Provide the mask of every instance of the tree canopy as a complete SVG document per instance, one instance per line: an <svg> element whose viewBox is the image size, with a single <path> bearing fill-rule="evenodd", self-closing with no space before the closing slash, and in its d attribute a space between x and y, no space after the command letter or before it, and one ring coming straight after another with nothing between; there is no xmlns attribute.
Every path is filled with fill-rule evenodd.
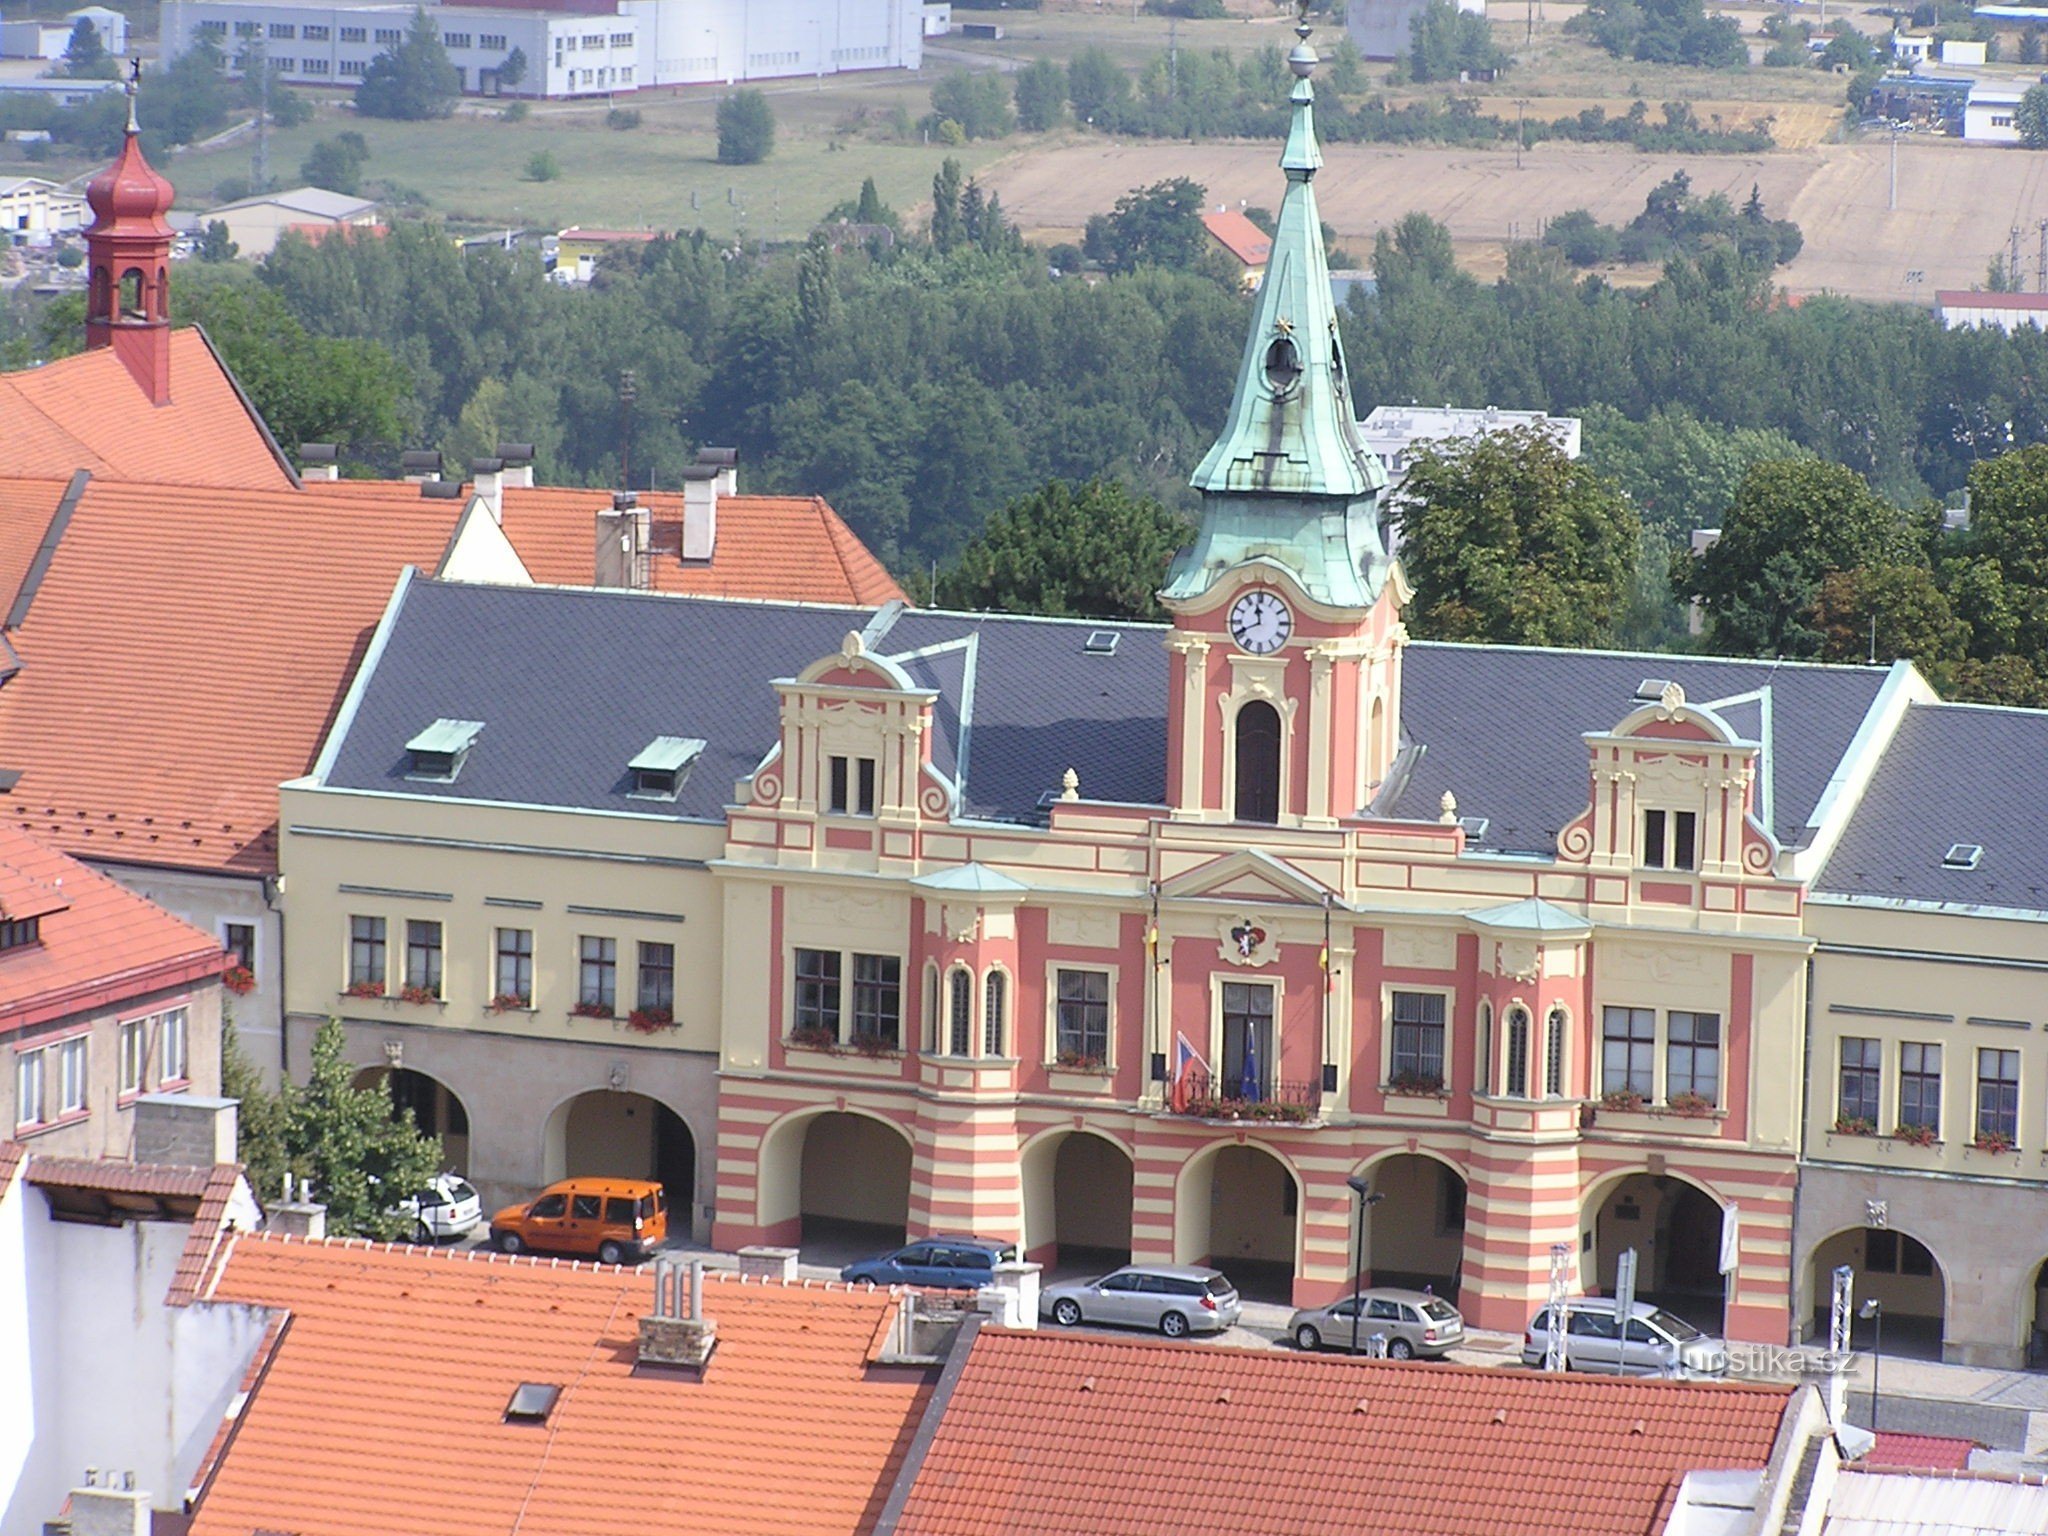
<svg viewBox="0 0 2048 1536"><path fill-rule="evenodd" d="M744 88L721 100L716 112L717 158L721 164L745 165L763 162L772 153L775 135L775 120L772 108L765 94L757 88Z"/></svg>
<svg viewBox="0 0 2048 1536"><path fill-rule="evenodd" d="M1157 619L1165 616L1155 597L1171 557L1192 536L1192 521L1153 498L1134 495L1119 481L1097 478L1076 486L1054 481L994 512L938 578L935 601L951 607L1096 618Z"/></svg>
<svg viewBox="0 0 2048 1536"><path fill-rule="evenodd" d="M370 59L354 97L356 111L367 116L412 121L448 117L460 95L460 77L445 49L434 21L421 6L415 12L402 39Z"/></svg>
<svg viewBox="0 0 2048 1536"><path fill-rule="evenodd" d="M1465 72L1475 74L1506 69L1511 59L1495 42L1484 12L1467 12L1450 0L1429 0L1411 23L1410 75L1419 82L1456 80Z"/></svg>
<svg viewBox="0 0 2048 1536"><path fill-rule="evenodd" d="M1620 489L1565 453L1554 434L1538 427L1425 445L1414 454L1395 504L1402 536L1401 561L1417 593L1407 621L1417 635L1440 639L1538 645L1588 646L1610 643L1627 606L1641 529L1635 509Z"/></svg>
<svg viewBox="0 0 2048 1536"><path fill-rule="evenodd" d="M1112 272L1128 272L1146 264L1184 270L1195 265L1207 250L1207 236L1200 217L1205 203L1205 188L1188 178L1179 176L1121 196L1110 213L1094 215L1087 222L1082 249L1085 255Z"/></svg>

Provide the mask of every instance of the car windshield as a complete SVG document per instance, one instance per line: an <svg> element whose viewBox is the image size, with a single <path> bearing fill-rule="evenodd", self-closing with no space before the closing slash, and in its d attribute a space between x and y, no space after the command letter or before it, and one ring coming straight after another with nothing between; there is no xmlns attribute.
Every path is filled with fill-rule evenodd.
<svg viewBox="0 0 2048 1536"><path fill-rule="evenodd" d="M1682 1343L1706 1337L1701 1331L1674 1315L1660 1309L1651 1313L1647 1320L1670 1337Z"/></svg>
<svg viewBox="0 0 2048 1536"><path fill-rule="evenodd" d="M1422 1304L1422 1308L1426 1316L1435 1321L1444 1322L1457 1320L1461 1317L1456 1309L1442 1300L1433 1298Z"/></svg>

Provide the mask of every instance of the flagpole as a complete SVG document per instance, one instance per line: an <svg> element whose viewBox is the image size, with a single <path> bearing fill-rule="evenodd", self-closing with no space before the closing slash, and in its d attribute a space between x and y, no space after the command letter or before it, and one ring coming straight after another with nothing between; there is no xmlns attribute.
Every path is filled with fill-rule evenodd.
<svg viewBox="0 0 2048 1536"><path fill-rule="evenodd" d="M1151 1057L1161 1065L1161 1094L1167 1095L1170 1089L1164 1068L1171 1052L1164 1007L1159 994L1160 971L1159 885L1156 880L1147 883L1150 902L1150 918L1146 946L1148 969L1147 1001L1152 1017L1151 1035L1155 1049Z"/></svg>
<svg viewBox="0 0 2048 1536"><path fill-rule="evenodd" d="M1332 1062L1330 1030L1330 1003L1333 977L1331 945L1332 903L1331 893L1326 890L1322 896L1323 932L1320 962L1322 973L1320 1028L1320 1045L1317 1082L1317 1097L1319 1105L1325 1087L1334 1088L1334 1083L1326 1084L1325 1080L1330 1074L1325 1070Z"/></svg>

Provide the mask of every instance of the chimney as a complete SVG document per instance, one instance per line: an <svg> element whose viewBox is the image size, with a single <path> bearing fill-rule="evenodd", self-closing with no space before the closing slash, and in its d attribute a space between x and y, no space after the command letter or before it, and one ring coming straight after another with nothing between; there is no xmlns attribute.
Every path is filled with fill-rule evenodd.
<svg viewBox="0 0 2048 1536"><path fill-rule="evenodd" d="M475 495L487 505L495 521L503 523L503 500L501 494L505 476L505 465L502 459L493 457L472 459L470 465Z"/></svg>
<svg viewBox="0 0 2048 1536"><path fill-rule="evenodd" d="M422 498L454 500L459 499L464 495L464 486L460 480L444 480L437 477L431 477L418 481Z"/></svg>
<svg viewBox="0 0 2048 1536"><path fill-rule="evenodd" d="M533 471L534 445L530 443L509 442L497 444L497 456L504 464L503 486L513 488L531 488L534 484Z"/></svg>
<svg viewBox="0 0 2048 1536"><path fill-rule="evenodd" d="M142 1164L207 1167L236 1161L238 1100L180 1093L139 1095L134 1102L133 1161Z"/></svg>
<svg viewBox="0 0 2048 1536"><path fill-rule="evenodd" d="M700 463L683 470L684 512L680 554L684 561L709 562L713 556L716 538L716 511L720 482L725 473L716 466Z"/></svg>
<svg viewBox="0 0 2048 1536"><path fill-rule="evenodd" d="M326 1207L315 1200L311 1180L294 1181L293 1175L286 1173L284 1177L283 1198L265 1211L265 1226L271 1232L309 1239L322 1239L325 1235Z"/></svg>
<svg viewBox="0 0 2048 1536"><path fill-rule="evenodd" d="M737 449L728 447L704 447L699 450L696 460L697 465L716 468L719 472L717 486L720 495L737 495Z"/></svg>
<svg viewBox="0 0 2048 1536"><path fill-rule="evenodd" d="M136 1488L133 1472L116 1473L88 1467L84 1486L71 1489L68 1525L74 1536L149 1536L151 1525L149 1494Z"/></svg>
<svg viewBox="0 0 2048 1536"><path fill-rule="evenodd" d="M743 1277L793 1282L798 1279L799 1250L794 1248L762 1245L742 1246L738 1251L739 1271Z"/></svg>
<svg viewBox="0 0 2048 1536"><path fill-rule="evenodd" d="M715 1320L704 1314L704 1261L684 1259L681 1254L665 1251L656 1254L654 1266L655 1311L639 1320L638 1359L641 1365L702 1369L712 1355L717 1343Z"/></svg>
<svg viewBox="0 0 2048 1536"><path fill-rule="evenodd" d="M434 482L440 479L442 467L442 456L438 451L429 449L417 450L406 450L401 456L401 470L403 478L410 483Z"/></svg>
<svg viewBox="0 0 2048 1536"><path fill-rule="evenodd" d="M299 450L302 479L309 481L333 481L338 479L338 445L330 443L302 443Z"/></svg>
<svg viewBox="0 0 2048 1536"><path fill-rule="evenodd" d="M634 492L618 492L613 495L612 508L596 514L596 539L593 583L598 587L645 590L650 586L649 555L651 540L651 516L649 510L639 506Z"/></svg>

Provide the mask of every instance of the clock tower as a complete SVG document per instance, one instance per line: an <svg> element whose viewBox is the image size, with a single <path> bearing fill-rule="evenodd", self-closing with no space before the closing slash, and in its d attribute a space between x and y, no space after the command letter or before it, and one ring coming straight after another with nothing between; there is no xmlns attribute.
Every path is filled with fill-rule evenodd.
<svg viewBox="0 0 2048 1536"><path fill-rule="evenodd" d="M1159 598L1173 615L1168 798L1177 818L1327 827L1366 808L1384 784L1398 749L1404 579L1380 541L1377 516L1387 477L1364 440L1354 413L1313 184L1322 159L1314 131L1311 75L1318 61L1304 18L1292 54L1291 125L1280 161L1287 183L1225 427L1191 479L1204 498L1200 532L1174 563Z"/></svg>

